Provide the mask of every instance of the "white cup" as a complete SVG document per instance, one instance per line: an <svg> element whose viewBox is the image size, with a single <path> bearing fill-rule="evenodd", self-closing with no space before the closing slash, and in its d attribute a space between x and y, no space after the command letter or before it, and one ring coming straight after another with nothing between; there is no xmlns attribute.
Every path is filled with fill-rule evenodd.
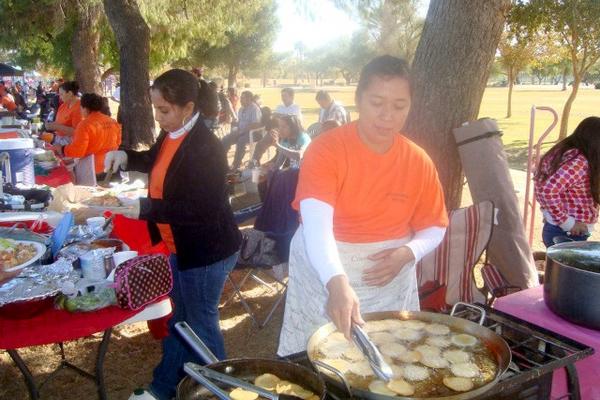
<svg viewBox="0 0 600 400"><path fill-rule="evenodd" d="M89 252L80 256L81 267L83 278L93 281L100 280L104 280L106 277L106 271L104 265L103 258L94 254L94 252Z"/></svg>
<svg viewBox="0 0 600 400"><path fill-rule="evenodd" d="M252 176L251 178L252 182L258 184L260 180L261 173L261 169L259 168L253 168L252 171Z"/></svg>

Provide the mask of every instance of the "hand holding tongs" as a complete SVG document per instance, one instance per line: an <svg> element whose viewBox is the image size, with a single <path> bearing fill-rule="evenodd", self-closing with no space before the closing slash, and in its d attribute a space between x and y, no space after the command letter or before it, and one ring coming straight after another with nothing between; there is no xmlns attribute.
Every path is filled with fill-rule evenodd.
<svg viewBox="0 0 600 400"><path fill-rule="evenodd" d="M368 360L371 367L377 377L387 382L391 380L393 376L393 372L390 366L385 361L377 348L358 324L352 324L351 334L354 342Z"/></svg>
<svg viewBox="0 0 600 400"><path fill-rule="evenodd" d="M220 394L212 390L217 386L211 383L212 387L207 386L206 382L212 380L218 381L222 383L256 393L261 396L271 400L300 400L301 398L296 396L284 394L278 394L274 393L245 381L216 371L209 368L188 362L184 364L184 369L186 373L202 384L214 394L224 399L221 395L229 396L221 389L217 387L218 391L222 393ZM198 375L200 375L201 379L197 379Z"/></svg>

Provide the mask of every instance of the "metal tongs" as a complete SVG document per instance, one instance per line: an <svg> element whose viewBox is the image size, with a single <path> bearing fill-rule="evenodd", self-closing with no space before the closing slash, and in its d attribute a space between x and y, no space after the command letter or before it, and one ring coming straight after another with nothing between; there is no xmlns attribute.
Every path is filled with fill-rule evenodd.
<svg viewBox="0 0 600 400"><path fill-rule="evenodd" d="M240 379L224 374L203 366L188 362L184 364L184 371L193 378L204 384L207 389L216 394L211 387L206 386L206 382L212 380L220 382L230 386L240 388L258 394L258 395L271 400L300 400L301 398L296 396L284 394L277 394ZM203 379L197 379L199 374ZM224 392L221 389L220 392Z"/></svg>
<svg viewBox="0 0 600 400"><path fill-rule="evenodd" d="M360 326L353 324L351 331L352 338L354 342L368 360L370 365L376 376L386 382L390 381L393 377L393 372L390 366L385 361L377 348Z"/></svg>

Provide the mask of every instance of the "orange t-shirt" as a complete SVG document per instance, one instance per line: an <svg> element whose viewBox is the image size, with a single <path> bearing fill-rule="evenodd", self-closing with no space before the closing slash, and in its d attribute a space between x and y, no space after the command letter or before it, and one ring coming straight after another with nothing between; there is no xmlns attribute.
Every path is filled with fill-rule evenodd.
<svg viewBox="0 0 600 400"><path fill-rule="evenodd" d="M77 100L70 108L66 103L62 103L59 107L57 111L55 122L59 124L68 126L74 128L81 122L82 118L80 107L80 100ZM58 130L55 132L59 136L66 136L65 132Z"/></svg>
<svg viewBox="0 0 600 400"><path fill-rule="evenodd" d="M63 150L65 155L69 157L81 158L94 154L95 170L96 174L102 173L104 168L104 159L106 153L113 150L117 150L121 142L121 126L112 118L100 112L92 112L78 124L75 130L72 143L65 146Z"/></svg>
<svg viewBox="0 0 600 400"><path fill-rule="evenodd" d="M17 106L12 96L13 95L11 95L7 93L1 97L1 104L6 110L11 111L15 111L17 107Z"/></svg>
<svg viewBox="0 0 600 400"><path fill-rule="evenodd" d="M396 135L392 146L385 154L378 154L369 149L359 137L356 122L329 131L316 138L307 149L301 166L295 200L291 205L298 211L301 199L313 198L326 202L334 208L334 235L336 240L352 243L368 243L401 238L413 232L434 226L444 227L448 225L443 193L434 164L424 150L400 134Z"/></svg>
<svg viewBox="0 0 600 400"><path fill-rule="evenodd" d="M149 191L150 198L161 199L163 198L163 187L166 174L170 164L174 156L187 134L185 134L176 139L172 139L167 135L162 143L161 148L152 169L150 174ZM170 224L158 223L157 225L162 238L171 253L176 253L176 250L173 235Z"/></svg>

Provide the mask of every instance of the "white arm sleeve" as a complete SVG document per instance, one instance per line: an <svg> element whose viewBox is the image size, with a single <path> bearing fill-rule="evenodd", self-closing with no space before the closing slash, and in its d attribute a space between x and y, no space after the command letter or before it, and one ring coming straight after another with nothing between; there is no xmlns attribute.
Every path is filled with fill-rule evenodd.
<svg viewBox="0 0 600 400"><path fill-rule="evenodd" d="M307 252L312 267L316 270L323 285L326 286L330 279L337 275L345 275L336 244L333 231L333 218L334 210L332 206L325 202L313 198L305 199L300 202L300 213L302 218L303 234Z"/></svg>
<svg viewBox="0 0 600 400"><path fill-rule="evenodd" d="M415 258L415 263L421 260L426 255L437 247L443 239L446 231L446 227L440 227L434 226L432 227L426 228L416 232L411 240L405 245L411 249Z"/></svg>

